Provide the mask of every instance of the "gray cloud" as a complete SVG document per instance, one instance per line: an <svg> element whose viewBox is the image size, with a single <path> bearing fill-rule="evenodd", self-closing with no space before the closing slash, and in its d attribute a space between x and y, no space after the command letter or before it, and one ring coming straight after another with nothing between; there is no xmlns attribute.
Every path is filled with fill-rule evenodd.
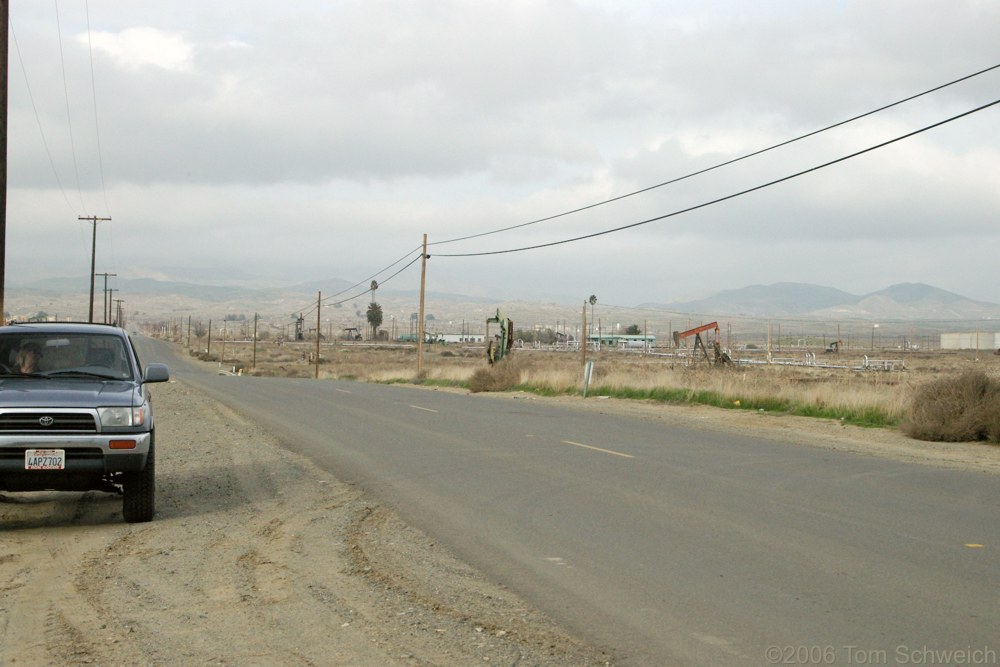
<svg viewBox="0 0 1000 667"><path fill-rule="evenodd" d="M11 9L21 55L11 54L9 280L89 269L77 215L110 213L115 219L102 233L101 260L109 269L170 275L172 268L206 264L288 278L365 278L417 245L423 232L439 241L525 222L623 194L762 148L991 65L1000 8L977 2L926 2L620 3L554 1L531 3L400 2L194 3L104 2L90 7L91 41L81 8L60 8L74 152L71 147L53 8L21 3ZM925 282L1000 302L999 275L985 248L996 247L1000 194L1000 146L994 108L873 154L708 209L577 244L481 259L435 259L432 280L448 291L515 296L569 294L606 285L611 302L666 300L688 293L778 281L814 282L860 292L904 281ZM738 192L903 134L994 99L1000 74L993 72L909 105L736 166L581 214L438 249L477 252L540 244L626 225ZM61 241L42 262L19 259L53 235ZM95 89L108 212L96 154ZM955 274L969 271L970 259L981 261L974 286ZM19 69L23 60L34 107ZM96 78L90 80L90 42Z"/></svg>

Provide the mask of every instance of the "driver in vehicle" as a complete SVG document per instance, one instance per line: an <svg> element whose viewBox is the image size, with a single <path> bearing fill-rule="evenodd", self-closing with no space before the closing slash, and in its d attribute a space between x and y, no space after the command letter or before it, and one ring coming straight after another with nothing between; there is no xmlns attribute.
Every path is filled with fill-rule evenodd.
<svg viewBox="0 0 1000 667"><path fill-rule="evenodd" d="M40 346L36 343L25 343L19 350L15 358L15 370L22 374L29 374L37 372L39 362L43 355Z"/></svg>

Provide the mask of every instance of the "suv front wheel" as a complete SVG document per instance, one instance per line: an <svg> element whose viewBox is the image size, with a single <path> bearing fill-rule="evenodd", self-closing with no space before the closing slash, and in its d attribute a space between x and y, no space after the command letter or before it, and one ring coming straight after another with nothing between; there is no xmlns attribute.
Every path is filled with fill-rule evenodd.
<svg viewBox="0 0 1000 667"><path fill-rule="evenodd" d="M123 473L122 481L123 495L123 516L125 521L131 523L147 522L152 520L155 508L155 453L153 432L151 433L149 448L145 467L140 471Z"/></svg>

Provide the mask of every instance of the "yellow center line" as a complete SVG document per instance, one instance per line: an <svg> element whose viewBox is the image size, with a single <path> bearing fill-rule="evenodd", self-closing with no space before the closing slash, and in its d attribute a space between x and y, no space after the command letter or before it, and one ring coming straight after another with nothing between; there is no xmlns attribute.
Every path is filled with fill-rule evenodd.
<svg viewBox="0 0 1000 667"><path fill-rule="evenodd" d="M562 440L563 443L600 452L626 458L634 458L634 456L627 454L611 450L601 448L572 441Z"/></svg>
<svg viewBox="0 0 1000 667"><path fill-rule="evenodd" d="M439 411L437 410L423 407L414 405L410 405L410 407L414 409L421 410L434 413L438 413Z"/></svg>

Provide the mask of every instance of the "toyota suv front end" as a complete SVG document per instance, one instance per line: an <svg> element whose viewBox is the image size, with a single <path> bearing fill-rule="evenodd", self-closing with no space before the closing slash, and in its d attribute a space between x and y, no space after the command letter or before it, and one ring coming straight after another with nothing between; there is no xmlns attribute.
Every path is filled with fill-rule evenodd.
<svg viewBox="0 0 1000 667"><path fill-rule="evenodd" d="M148 384L170 379L166 366L151 363L143 370L125 330L107 325L60 323L35 323L0 326L0 492L102 490L123 495L123 516L127 522L151 521L155 508L155 428Z"/></svg>

